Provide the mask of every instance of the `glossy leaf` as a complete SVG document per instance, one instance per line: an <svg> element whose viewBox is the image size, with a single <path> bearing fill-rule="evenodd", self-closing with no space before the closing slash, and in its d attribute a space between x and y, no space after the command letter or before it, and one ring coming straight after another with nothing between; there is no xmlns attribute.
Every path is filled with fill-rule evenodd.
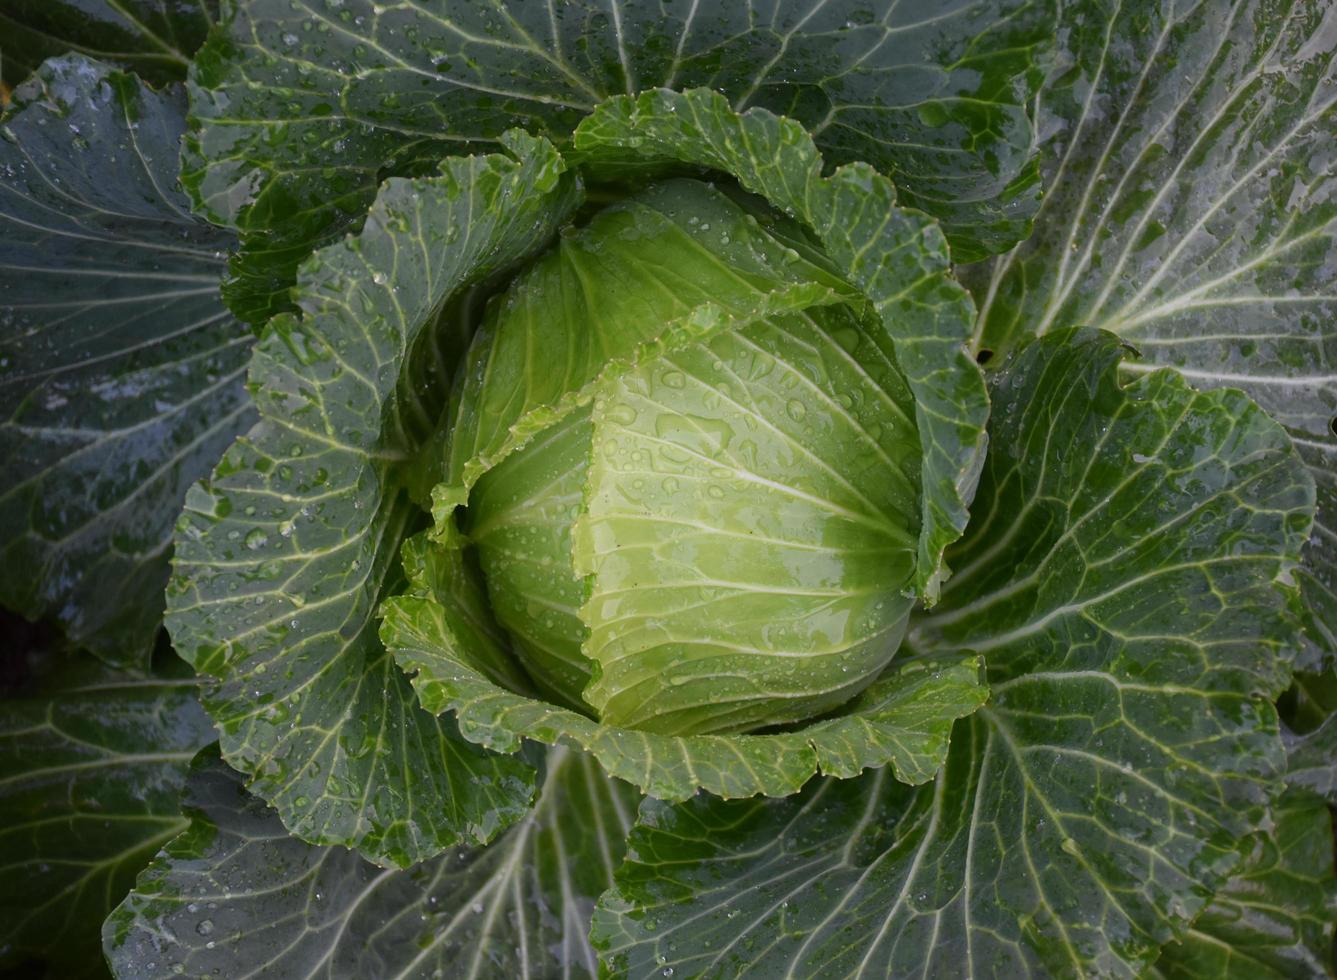
<svg viewBox="0 0 1337 980"><path fill-rule="evenodd" d="M98 925L132 885L136 875L156 850L186 827L178 804L190 757L214 735L197 699L194 680L179 662L156 674L115 672L83 654L40 659L36 678L0 701L0 969L16 968L28 960L44 962L54 977L95 976L102 972Z"/></svg>
<svg viewBox="0 0 1337 980"><path fill-rule="evenodd" d="M585 934L596 895L609 883L634 811L636 796L581 755L557 749L548 754L540 802L534 811L487 847L455 848L408 870L382 870L344 849L314 847L290 836L271 810L246 793L236 775L207 752L195 764L184 806L192 825L161 852L103 928L107 955L115 976L132 980L179 976L239 976L256 969L269 976L322 978L363 977L541 978L594 976L596 963Z"/></svg>
<svg viewBox="0 0 1337 980"><path fill-rule="evenodd" d="M606 723L671 734L740 731L810 719L838 709L879 675L897 651L916 595L907 587L914 577L918 530L920 447L913 419L914 403L880 323L867 326L845 306L772 318L712 337L610 380L594 404L591 463L576 529L576 567L592 575L581 616L591 629L584 651L600 668L583 695Z"/></svg>
<svg viewBox="0 0 1337 980"><path fill-rule="evenodd" d="M247 319L260 319L284 305L294 266L313 248L359 220L383 174L414 172L519 125L560 142L598 102L652 87L708 87L725 93L737 109L759 106L794 117L818 132L819 144L833 163L866 160L893 177L905 201L941 218L959 255L976 258L1002 250L1023 237L1039 195L1026 102L1039 80L1037 61L1050 38L1051 0L916 2L871 6L851 0L789 4L765 0L708 6L691 2L508 0L377 4L369 0L257 0L243 5L198 57L191 108L201 127L188 144L186 183L207 215L244 233L245 246L228 287L231 306Z"/></svg>
<svg viewBox="0 0 1337 980"><path fill-rule="evenodd" d="M1334 872L1334 817L1327 804L1334 799L1333 774L1334 744L1330 725L1328 731L1312 739L1288 742L1287 790L1272 809L1272 825L1252 838L1242 864L1193 923L1181 941L1166 945L1152 975L1170 978L1265 980L1332 974L1334 927L1337 922L1337 876Z"/></svg>
<svg viewBox="0 0 1337 980"><path fill-rule="evenodd" d="M0 11L0 65L5 83L17 87L44 59L74 51L129 68L140 77L157 84L184 79L190 59L218 17L218 0L9 0Z"/></svg>
<svg viewBox="0 0 1337 980"><path fill-rule="evenodd" d="M850 973L1135 975L1185 929L1240 861L1241 838L1263 827L1274 786L1285 766L1272 700L1287 682L1283 644L1291 632L1283 580L1307 535L1313 488L1281 429L1238 392L1195 393L1172 372L1146 375L1125 389L1116 384L1120 347L1111 334L1063 332L1025 349L998 379L979 511L953 557L957 570L938 610L912 625L914 647L942 654L959 647L984 653L992 702L955 727L946 766L932 785L913 790L878 771L849 781L821 780L786 800L726 802L703 796L682 805L646 802L615 885L601 900L592 933L610 971L641 977L671 966L675 976L757 975L822 976Z"/></svg>
<svg viewBox="0 0 1337 980"><path fill-rule="evenodd" d="M592 167L634 162L651 165L673 162L690 163L733 175L743 187L799 221L814 234L827 260L866 296L879 317L915 401L915 417L921 445L921 519L913 588L931 605L944 571L943 551L964 529L983 458L988 401L978 368L962 347L973 313L968 297L948 274L949 257L938 227L915 212L898 207L896 187L864 164L850 164L823 176L823 159L801 126L758 109L738 116L718 94L697 90L681 94L662 91L612 100L581 124L575 139L578 157Z"/></svg>
<svg viewBox="0 0 1337 980"><path fill-rule="evenodd" d="M235 237L194 218L176 183L178 143L184 127L184 97L178 88L158 92L97 62L72 56L48 62L36 77L15 92L15 107L0 128L0 457L6 461L0 484L0 601L31 618L52 617L77 644L112 662L146 664L161 619L173 520L189 485L212 466L232 438L255 418L244 388L244 364L253 338L223 307L218 292L224 257Z"/></svg>
<svg viewBox="0 0 1337 980"><path fill-rule="evenodd" d="M406 680L377 640L373 613L382 594L397 585L397 548L417 514L404 489L408 459L437 419L441 380L451 369L439 356L436 317L467 286L507 268L538 250L569 215L579 196L551 145L517 133L506 141L513 154L448 159L439 177L388 181L361 234L321 251L304 268L298 298L304 314L274 319L257 348L250 375L262 420L227 452L208 483L191 489L180 525L167 620L178 649L208 680L204 703L221 728L223 757L250 777L250 790L275 807L289 830L312 843L349 844L374 861L407 866L462 840L486 841L528 810L535 775L526 763L481 751L458 737L453 725L421 710Z"/></svg>
<svg viewBox="0 0 1337 980"><path fill-rule="evenodd" d="M1319 515L1300 579L1311 618L1302 664L1312 669L1337 657L1337 282L1337 177L1331 159L1332 134L1337 127L1337 7L1330 3L1277 0L1099 3L1065 4L1060 31L1064 47L1040 98L1040 130L1048 135L1047 192L1031 238L981 273L979 345L1001 352L1029 335L1082 324L1112 330L1135 346L1143 356L1124 365L1131 374L1174 365L1198 388L1239 387L1285 425L1319 485Z"/></svg>
<svg viewBox="0 0 1337 980"><path fill-rule="evenodd" d="M550 744L578 745L596 757L607 772L661 799L684 800L701 788L731 799L760 793L779 797L795 791L818 770L848 776L873 766L891 765L899 779L917 783L932 778L945 754L952 721L975 710L985 697L978 657L959 655L894 663L878 681L842 709L841 716L786 732L762 735L664 735L599 723L579 712L514 692L491 677L487 666L507 657L506 638L492 621L481 584L464 561L464 541L457 535L429 540L425 534L406 543L404 560L414 587L409 594L392 598L383 607L382 639L412 679L423 707L434 713L455 712L464 737L501 752L519 751L523 738Z"/></svg>

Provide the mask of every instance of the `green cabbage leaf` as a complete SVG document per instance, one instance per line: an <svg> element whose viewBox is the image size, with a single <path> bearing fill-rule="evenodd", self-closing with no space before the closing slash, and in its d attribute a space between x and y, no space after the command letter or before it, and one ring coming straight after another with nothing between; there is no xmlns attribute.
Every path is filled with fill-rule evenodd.
<svg viewBox="0 0 1337 980"><path fill-rule="evenodd" d="M359 223L384 176L430 173L443 156L493 147L507 128L524 127L564 146L576 125L606 99L663 86L677 91L703 86L724 93L737 111L756 106L792 117L809 128L832 163L867 161L894 179L906 203L938 216L961 257L979 258L1004 250L1024 236L1040 198L1027 102L1042 76L1038 65L1051 38L1052 0L871 5L855 0L714 4L633 0L499 0L381 4L368 0L253 0L235 5L196 59L192 77L192 114L197 124L187 144L183 180L204 215L241 233L245 241L225 288L231 307L249 321L288 307L295 266L311 251Z"/></svg>
<svg viewBox="0 0 1337 980"><path fill-rule="evenodd" d="M31 619L52 618L70 641L115 664L145 668L161 621L173 526L187 487L208 472L237 434L251 425L256 414L243 385L253 335L223 307L218 284L235 235L194 218L176 180L178 145L185 127L185 97L178 85L159 92L101 63L75 55L53 59L15 93L12 111L0 121L0 460L0 601Z"/></svg>

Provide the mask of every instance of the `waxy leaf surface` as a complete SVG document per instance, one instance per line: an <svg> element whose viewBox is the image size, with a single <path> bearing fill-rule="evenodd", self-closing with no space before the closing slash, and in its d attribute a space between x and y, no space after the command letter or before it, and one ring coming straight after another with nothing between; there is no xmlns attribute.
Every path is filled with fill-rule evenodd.
<svg viewBox="0 0 1337 980"><path fill-rule="evenodd" d="M349 977L406 978L445 976L462 980L575 978L596 976L596 960L586 936L593 901L609 883L635 809L636 795L581 754L559 749L548 752L538 806L486 847L456 847L407 870L383 870L345 849L315 847L290 836L276 815L244 790L240 779L211 753L202 753L193 768L184 806L191 827L164 848L106 923L103 934L112 973L125 980L244 974L333 979Z"/></svg>
<svg viewBox="0 0 1337 980"><path fill-rule="evenodd" d="M188 486L209 470L236 434L254 421L254 410L244 389L245 363L254 338L222 305L218 285L235 236L195 218L177 184L179 140L186 124L180 87L159 92L87 58L72 56L52 60L15 94L16 106L0 125L0 460L0 601L32 619L50 616L72 640L114 663L146 665L161 618L173 524Z"/></svg>

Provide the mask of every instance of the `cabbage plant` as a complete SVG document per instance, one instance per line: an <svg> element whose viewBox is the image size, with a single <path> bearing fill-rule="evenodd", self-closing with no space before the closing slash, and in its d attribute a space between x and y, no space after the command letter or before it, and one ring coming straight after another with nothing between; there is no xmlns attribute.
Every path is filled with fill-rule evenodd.
<svg viewBox="0 0 1337 980"><path fill-rule="evenodd" d="M42 975L333 977L1326 976L1333 972L1337 639L1334 512L1337 6L1281 1L701 4L623 0L194 0L176 5L18 0L0 13L6 108L0 123L0 446L0 595L15 656L0 710L0 969Z"/></svg>

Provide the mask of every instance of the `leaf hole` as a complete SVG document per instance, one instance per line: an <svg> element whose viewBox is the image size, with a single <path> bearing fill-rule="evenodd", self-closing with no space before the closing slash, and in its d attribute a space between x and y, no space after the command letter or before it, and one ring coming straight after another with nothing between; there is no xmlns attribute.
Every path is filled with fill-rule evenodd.
<svg viewBox="0 0 1337 980"><path fill-rule="evenodd" d="M981 348L976 355L976 360L979 365L983 365L989 362L994 357L994 351L990 348Z"/></svg>

